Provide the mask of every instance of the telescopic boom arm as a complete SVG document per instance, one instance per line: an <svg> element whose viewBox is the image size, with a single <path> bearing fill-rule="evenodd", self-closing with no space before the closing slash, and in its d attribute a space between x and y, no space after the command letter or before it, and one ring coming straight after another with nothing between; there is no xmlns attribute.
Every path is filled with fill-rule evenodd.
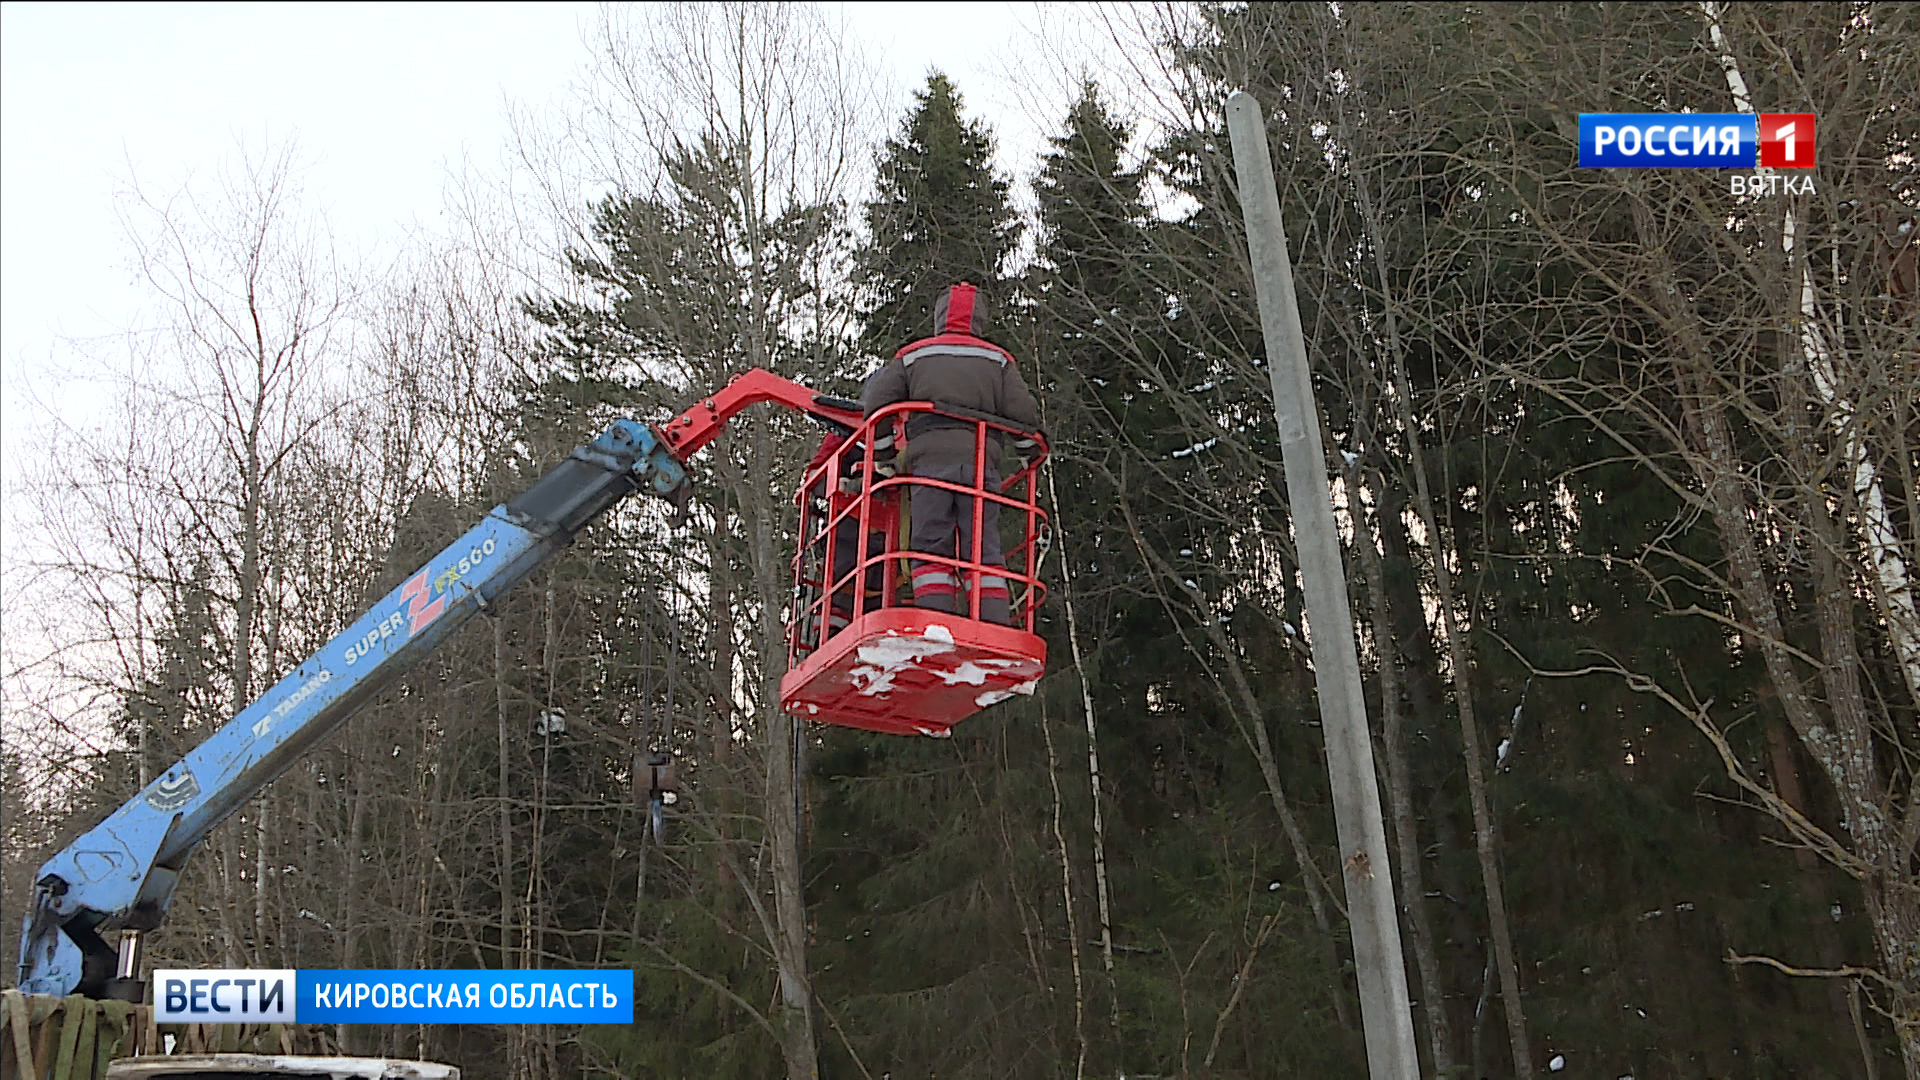
<svg viewBox="0 0 1920 1080"><path fill-rule="evenodd" d="M568 545L577 531L635 491L647 490L684 507L691 490L684 462L716 437L729 418L752 404L770 400L848 430L862 421L857 408L756 368L657 429L623 418L554 467L519 496L493 511L107 818L46 862L37 874L33 908L23 921L18 985L27 993L144 999L140 973L140 935L162 924L187 859L210 831L300 759L308 750L498 598ZM101 936L108 930L121 930L117 950Z"/></svg>

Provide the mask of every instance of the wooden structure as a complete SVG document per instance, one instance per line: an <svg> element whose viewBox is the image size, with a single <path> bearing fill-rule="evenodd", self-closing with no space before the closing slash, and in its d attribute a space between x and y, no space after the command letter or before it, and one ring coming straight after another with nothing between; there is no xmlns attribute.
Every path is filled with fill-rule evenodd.
<svg viewBox="0 0 1920 1080"><path fill-rule="evenodd" d="M8 1080L105 1080L110 1061L137 1056L237 1053L325 1055L338 1052L329 1032L315 1025L252 1024L222 1025L157 1025L150 1006L117 1001L98 1001L79 996L27 995L15 989L0 990L0 1076Z"/></svg>

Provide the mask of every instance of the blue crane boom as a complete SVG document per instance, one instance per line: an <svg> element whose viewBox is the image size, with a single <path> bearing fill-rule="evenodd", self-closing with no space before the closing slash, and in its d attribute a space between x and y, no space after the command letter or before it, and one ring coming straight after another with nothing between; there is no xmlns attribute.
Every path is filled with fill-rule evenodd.
<svg viewBox="0 0 1920 1080"><path fill-rule="evenodd" d="M21 937L19 987L29 993L141 999L140 936L162 924L188 858L210 831L301 758L307 751L481 611L568 545L579 529L633 492L647 490L683 505L690 489L683 462L714 436L729 417L750 403L772 400L841 426L859 423L857 409L756 369L657 430L631 420L619 420L456 540L136 795L41 866ZM117 947L108 945L102 931L121 930Z"/></svg>

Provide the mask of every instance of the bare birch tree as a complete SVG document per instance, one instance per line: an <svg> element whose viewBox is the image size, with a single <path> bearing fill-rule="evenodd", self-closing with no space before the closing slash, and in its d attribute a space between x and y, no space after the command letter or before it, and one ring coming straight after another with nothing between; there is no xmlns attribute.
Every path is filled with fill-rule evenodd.
<svg viewBox="0 0 1920 1080"><path fill-rule="evenodd" d="M93 641L46 640L55 677L111 695L121 716L92 722L100 738L131 742L135 785L243 707L272 676L319 643L330 628L310 599L331 585L302 564L338 503L327 507L326 458L347 450L331 429L351 403L351 387L339 370L356 326L357 286L301 196L294 148L290 145L240 156L210 185L190 185L164 198L136 185L127 192L124 219L137 273L154 301L149 322L118 343L132 359L108 385L120 402L117 430L56 430L54 440L76 452L51 461L33 483L41 583L52 588L50 613L67 627L92 625L102 632ZM269 792L220 831L194 869L216 874L220 902L206 904L220 925L224 963L264 963L271 957L278 913L274 794ZM190 885L182 906L192 911L197 890ZM83 710L68 723L90 723Z"/></svg>

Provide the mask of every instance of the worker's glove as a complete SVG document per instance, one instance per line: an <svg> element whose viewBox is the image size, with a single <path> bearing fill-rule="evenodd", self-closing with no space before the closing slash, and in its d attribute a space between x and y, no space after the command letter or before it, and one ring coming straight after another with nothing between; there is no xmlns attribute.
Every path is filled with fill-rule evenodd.
<svg viewBox="0 0 1920 1080"><path fill-rule="evenodd" d="M1018 438L1012 444L1013 453L1024 467L1039 455L1039 445L1037 440L1032 438Z"/></svg>

